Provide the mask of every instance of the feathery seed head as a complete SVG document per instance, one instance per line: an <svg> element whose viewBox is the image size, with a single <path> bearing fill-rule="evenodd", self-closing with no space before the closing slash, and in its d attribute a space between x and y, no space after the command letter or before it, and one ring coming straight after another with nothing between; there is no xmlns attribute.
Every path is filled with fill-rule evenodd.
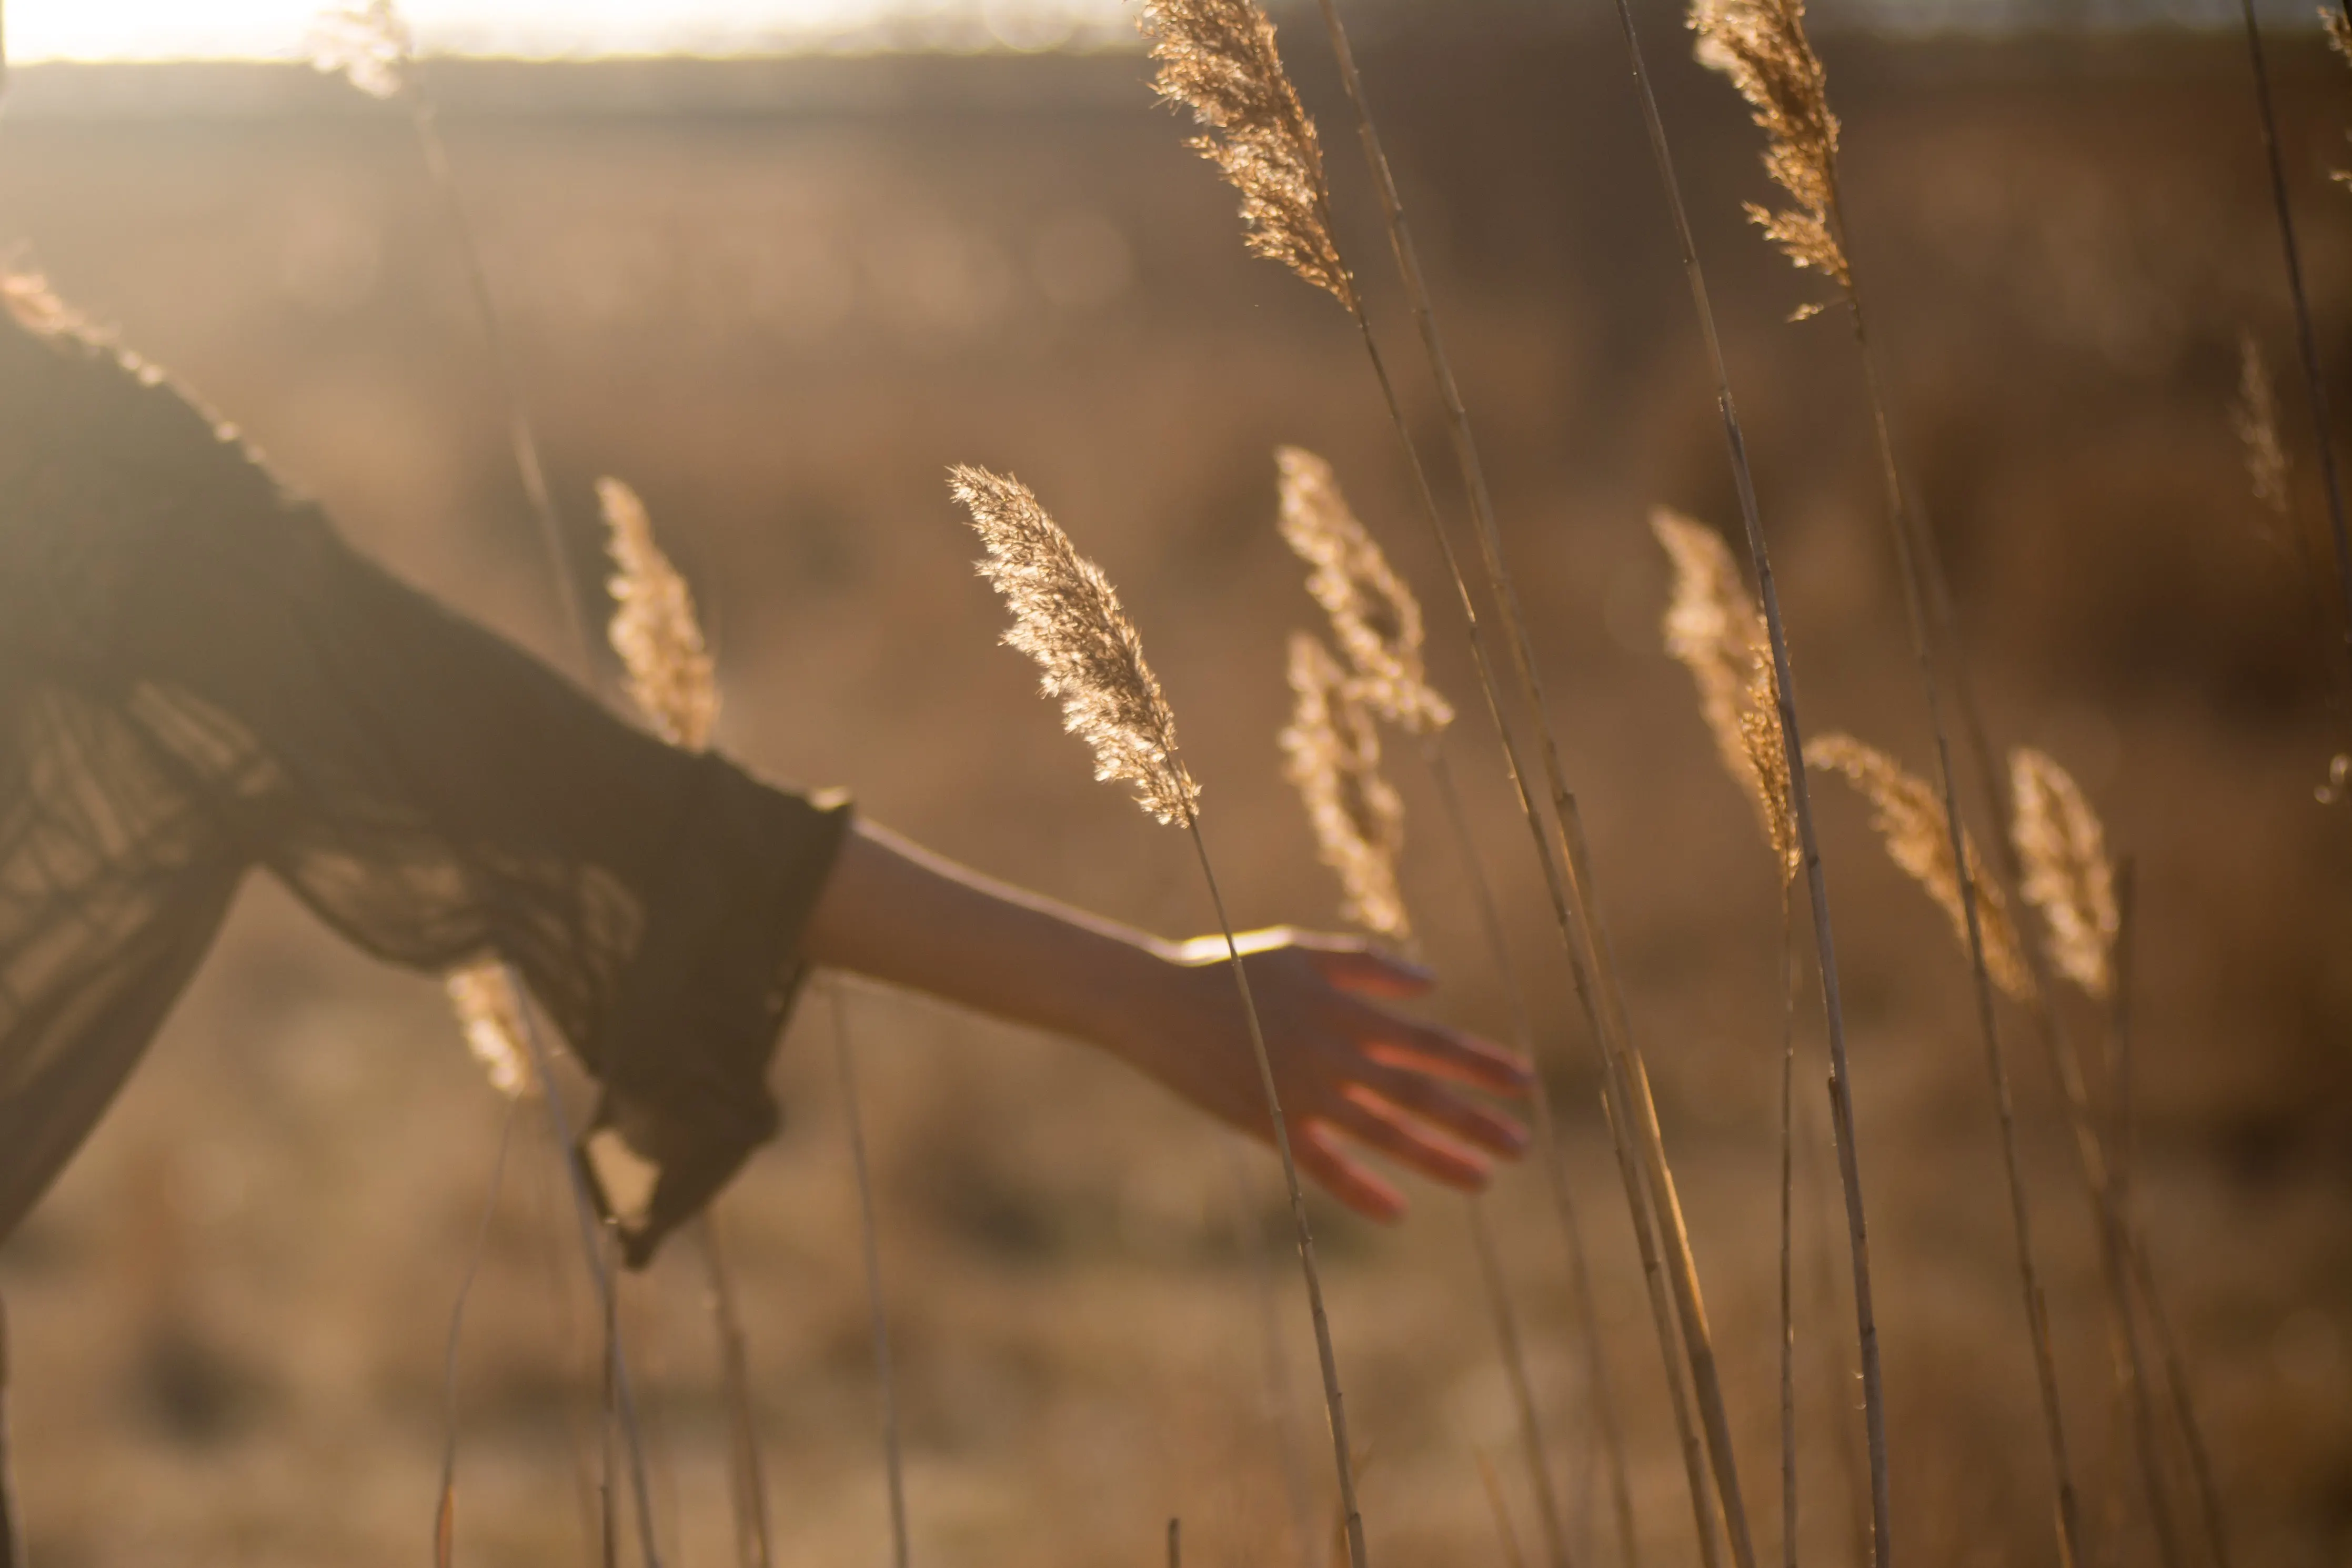
<svg viewBox="0 0 2352 1568"><path fill-rule="evenodd" d="M1716 531L1662 506L1652 510L1651 526L1675 569L1676 584L1663 624L1666 650L1688 669L1697 686L1700 710L1727 771L1751 797L1784 879L1793 878L1802 862L1795 827L1787 752L1780 725L1777 679L1764 622L1750 600L1728 548Z"/></svg>
<svg viewBox="0 0 2352 1568"><path fill-rule="evenodd" d="M1874 826L1895 863L1922 887L1947 914L1965 952L1968 942L1967 918L1943 801L1934 786L1906 771L1887 755L1847 734L1828 734L1815 739L1805 747L1806 764L1839 773L1872 804ZM2016 930L1998 886L1987 876L1973 841L1962 835L1969 878L1974 890L1986 969L1995 984L2013 999L2030 999L2034 990Z"/></svg>
<svg viewBox="0 0 2352 1568"><path fill-rule="evenodd" d="M1339 875L1344 893L1343 914L1364 929L1401 943L1412 938L1396 869L1403 841L1403 802L1380 772L1381 750L1376 727L1360 697L1360 687L1320 640L1306 633L1294 633L1289 643L1288 680L1294 695L1293 718L1280 737L1286 779L1297 788L1306 805L1323 862Z"/></svg>
<svg viewBox="0 0 2352 1568"><path fill-rule="evenodd" d="M1454 716L1451 704L1428 683L1423 658L1423 618L1416 598L1350 510L1327 461L1299 447L1283 446L1276 453L1280 477L1280 528L1285 541L1310 568L1307 590L1330 618L1332 628L1354 673L1356 695L1381 717L1415 734L1430 734L1449 726Z"/></svg>
<svg viewBox="0 0 2352 1568"><path fill-rule="evenodd" d="M2113 866L2106 854L2101 823L2075 782L2055 761L2037 750L2021 748L2011 751L2012 838L2022 864L2021 897L2041 912L2048 927L2047 951L2055 968L2093 997L2104 1000L2111 995L2114 983L2112 954L2120 926Z"/></svg>
<svg viewBox="0 0 2352 1568"><path fill-rule="evenodd" d="M596 487L615 571L608 584L615 604L608 626L608 639L624 664L630 698L665 742L692 752L708 747L719 709L713 662L707 650L688 586L657 544L647 512L636 494L618 479L602 478Z"/></svg>
<svg viewBox="0 0 2352 1568"><path fill-rule="evenodd" d="M1281 63L1274 25L1255 0L1146 0L1139 23L1160 68L1154 87L1163 100L1188 107L1207 132L1188 143L1214 163L1240 194L1248 247L1333 295L1352 314L1360 309L1355 287L1329 230L1328 194L1318 134Z"/></svg>
<svg viewBox="0 0 2352 1568"><path fill-rule="evenodd" d="M1038 664L1043 692L1061 702L1065 728L1093 748L1097 780L1124 780L1134 785L1139 803L1162 823L1191 826L1197 817L1199 789L1178 755L1173 716L1143 656L1140 639L1100 569L1081 555L1029 490L1015 479L961 465L950 470L951 494L968 511L987 552L977 570L1003 595L1014 622L1003 640Z"/></svg>
<svg viewBox="0 0 2352 1568"><path fill-rule="evenodd" d="M321 72L343 75L354 88L375 99L392 99L406 88L414 61L413 37L408 24L393 0L355 0L322 10L313 21L309 38L310 62Z"/></svg>
<svg viewBox="0 0 2352 1568"><path fill-rule="evenodd" d="M523 1005L506 966L495 961L472 964L447 973L444 984L468 1047L499 1091L513 1100L534 1093L537 1084L524 1037Z"/></svg>
<svg viewBox="0 0 2352 1568"><path fill-rule="evenodd" d="M2348 63L2352 63L2352 25L2340 6L2330 5L2319 6L2318 11L2329 45Z"/></svg>
<svg viewBox="0 0 2352 1568"><path fill-rule="evenodd" d="M2277 519L2286 521L2291 510L2290 463L2280 435L2276 395L2258 342L2251 331L2241 333L2241 376L2238 399L2230 411L2232 426L2244 449L2245 465L2253 493L2258 501Z"/></svg>
<svg viewBox="0 0 2352 1568"><path fill-rule="evenodd" d="M1839 126L1827 103L1825 72L1805 33L1803 0L1694 0L1688 24L1699 38L1696 54L1702 65L1726 75L1751 107L1755 121L1768 135L1765 167L1795 204L1776 213L1748 203L1748 214L1798 267L1823 273L1851 298L1853 284L1836 221L1835 163ZM1801 309L1799 319L1820 310L1818 304Z"/></svg>

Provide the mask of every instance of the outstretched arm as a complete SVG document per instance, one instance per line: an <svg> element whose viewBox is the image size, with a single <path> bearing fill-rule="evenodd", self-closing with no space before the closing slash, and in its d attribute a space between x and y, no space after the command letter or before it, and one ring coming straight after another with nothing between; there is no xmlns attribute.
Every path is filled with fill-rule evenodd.
<svg viewBox="0 0 2352 1568"><path fill-rule="evenodd" d="M1011 1021L1054 1031L1101 1047L1219 1119L1265 1141L1272 1130L1222 936L1171 943L974 873L870 824L858 823L844 846L803 938L809 960L909 987ZM1486 1184L1489 1154L1516 1155L1525 1142L1522 1128L1464 1094L1465 1088L1517 1097L1530 1089L1527 1067L1486 1042L1405 1016L1381 1003L1423 994L1432 983L1423 972L1354 940L1276 929L1243 934L1240 943L1300 1166L1357 1213L1386 1221L1403 1213L1404 1198L1360 1159L1360 1144L1445 1184L1472 1191Z"/></svg>

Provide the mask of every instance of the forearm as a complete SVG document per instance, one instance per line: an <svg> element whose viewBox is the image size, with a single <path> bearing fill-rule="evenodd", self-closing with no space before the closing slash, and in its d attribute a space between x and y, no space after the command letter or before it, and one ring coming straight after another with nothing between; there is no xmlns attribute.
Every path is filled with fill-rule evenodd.
<svg viewBox="0 0 2352 1568"><path fill-rule="evenodd" d="M810 961L907 987L1013 1022L1032 1026L1118 1049L1126 1043L1128 1023L1166 992L1181 964L1176 945L981 875L862 820L845 842L803 940Z"/></svg>

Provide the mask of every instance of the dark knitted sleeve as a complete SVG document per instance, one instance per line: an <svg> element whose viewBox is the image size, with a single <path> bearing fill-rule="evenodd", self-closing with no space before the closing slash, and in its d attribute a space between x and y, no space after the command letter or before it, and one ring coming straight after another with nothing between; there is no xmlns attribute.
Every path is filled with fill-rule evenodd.
<svg viewBox="0 0 2352 1568"><path fill-rule="evenodd" d="M390 962L436 971L495 954L516 967L604 1096L596 1117L659 1172L648 1205L624 1231L634 1261L706 1201L777 1124L763 1074L801 975L798 944L848 819L845 804L770 788L720 757L674 751L625 723L522 652L402 584L351 551L314 508L288 498L255 457L153 373L44 312L40 298L20 291L0 330L0 1237L12 1229L108 1102L206 947L245 869L266 868L352 942Z"/></svg>

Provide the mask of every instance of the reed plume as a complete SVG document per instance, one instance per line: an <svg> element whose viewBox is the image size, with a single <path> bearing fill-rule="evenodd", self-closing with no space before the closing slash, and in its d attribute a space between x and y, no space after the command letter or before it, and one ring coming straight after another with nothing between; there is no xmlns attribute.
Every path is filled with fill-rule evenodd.
<svg viewBox="0 0 2352 1568"><path fill-rule="evenodd" d="M1700 710L1726 767L1754 804L1784 882L1793 879L1802 866L1791 801L1791 780L1780 725L1778 689L1764 622L1748 595L1728 548L1716 531L1661 506L1652 511L1651 527L1675 569L1675 584L1663 626L1666 650L1690 672L1698 689Z"/></svg>
<svg viewBox="0 0 2352 1568"><path fill-rule="evenodd" d="M1451 726L1455 714L1452 704L1429 683L1425 668L1423 616L1419 602L1350 509L1327 460L1300 447L1285 446L1276 452L1280 479L1280 531L1286 543L1311 568L1307 588L1330 619L1332 631L1354 672L1356 694L1382 719L1415 735L1429 735Z"/></svg>
<svg viewBox="0 0 2352 1568"><path fill-rule="evenodd" d="M414 41L408 24L392 0L365 0L327 8L314 17L308 38L309 58L314 68L328 74L343 76L352 86L370 97L386 100L399 96L409 86Z"/></svg>
<svg viewBox="0 0 2352 1568"><path fill-rule="evenodd" d="M1319 140L1280 60L1274 25L1255 0L1147 0L1139 22L1159 68L1154 88L1164 100L1188 108L1206 132L1187 143L1214 163L1239 193L1248 247L1329 293L1353 314L1360 310L1355 286L1333 239Z"/></svg>
<svg viewBox="0 0 2352 1568"><path fill-rule="evenodd" d="M2275 390L2258 341L2250 331L2240 337L2241 374L2237 397L2230 411L2231 422L2242 446L2248 476L2254 499L2284 522L2291 509L2291 466L2279 431L2279 412Z"/></svg>
<svg viewBox="0 0 2352 1568"><path fill-rule="evenodd" d="M1873 807L1873 824L1893 860L1942 908L1964 945L1968 935L1960 874L1950 847L1944 804L1933 785L1909 773L1886 754L1847 734L1832 733L1815 738L1805 745L1806 764L1838 773L1867 799ZM2033 984L2005 899L1987 873L1972 839L1963 837L1969 880L1975 896L1986 966L1991 977L2011 999L2027 1000L2033 994Z"/></svg>
<svg viewBox="0 0 2352 1568"><path fill-rule="evenodd" d="M1381 772L1381 749L1372 717L1344 668L1318 637L1297 632L1290 638L1287 673L1294 701L1291 721L1279 735L1286 779L1299 792L1307 811L1322 862L1337 874L1344 893L1343 916L1366 930L1401 944L1412 942L1412 928L1398 881L1397 866L1403 842L1403 802Z"/></svg>
<svg viewBox="0 0 2352 1568"><path fill-rule="evenodd" d="M595 482L601 510L608 530L608 549L615 570L608 584L615 605L608 624L608 641L623 663L628 696L663 740L674 746L697 752L708 747L719 708L715 675L688 585L658 545L646 510L634 490L623 481L606 476Z"/></svg>
<svg viewBox="0 0 2352 1568"><path fill-rule="evenodd" d="M2328 43L2348 64L2352 64L2352 21L2339 6L2323 5L2317 8Z"/></svg>
<svg viewBox="0 0 2352 1568"><path fill-rule="evenodd" d="M1755 122L1768 134L1764 167L1794 205L1774 211L1754 203L1744 204L1746 213L1798 268L1822 273L1851 297L1854 282L1843 241L1834 174L1840 124L1828 107L1825 73L1803 27L1803 0L1695 0L1688 24L1697 35L1700 63L1724 73L1751 107ZM1800 320L1824 307L1816 302L1797 311Z"/></svg>
<svg viewBox="0 0 2352 1568"><path fill-rule="evenodd" d="M1351 1568L1367 1568L1368 1556L1336 1357L1304 1194L1258 1013L1200 825L1199 790L1177 753L1174 718L1144 658L1140 639L1103 572L1081 554L1026 487L1014 479L967 465L950 468L950 493L966 509L987 552L978 569L1004 599L1014 622L1002 640L1038 664L1043 692L1061 704L1066 729L1087 742L1095 753L1097 780L1129 782L1142 808L1164 824L1182 826L1192 841L1226 949L1285 1180L1318 1351L1333 1447L1345 1540Z"/></svg>
<svg viewBox="0 0 2352 1568"><path fill-rule="evenodd" d="M1038 664L1043 692L1061 704L1065 729L1093 749L1097 781L1130 783L1140 805L1163 824L1192 826L1197 819L1199 790L1178 756L1173 716L1143 654L1139 637L1100 569L1077 552L1066 535L1020 481L971 466L950 468L950 494L966 508L988 553L977 569L1004 597L1014 622L1002 640Z"/></svg>
<svg viewBox="0 0 2352 1568"><path fill-rule="evenodd" d="M509 969L494 960L467 966L445 975L445 987L468 1047L498 1092L514 1100L535 1093L539 1084L525 1044L522 1003Z"/></svg>
<svg viewBox="0 0 2352 1568"><path fill-rule="evenodd" d="M2120 923L2113 863L2107 856L2102 825L2073 777L2053 759L2037 750L2021 748L2011 751L2012 837L2023 871L2021 896L2042 914L2048 928L2047 953L2054 968L2093 997L2104 1001L2113 996L2115 979L2113 957Z"/></svg>

